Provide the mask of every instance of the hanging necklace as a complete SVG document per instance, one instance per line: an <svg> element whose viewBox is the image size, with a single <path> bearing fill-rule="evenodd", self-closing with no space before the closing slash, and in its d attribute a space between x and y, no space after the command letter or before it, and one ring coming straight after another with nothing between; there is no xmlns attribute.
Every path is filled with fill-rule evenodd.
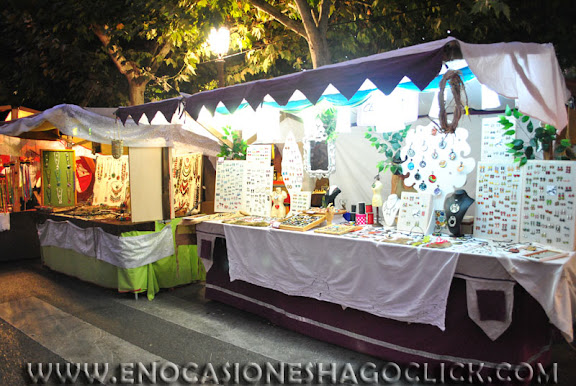
<svg viewBox="0 0 576 386"><path fill-rule="evenodd" d="M63 193L62 188L58 187L56 190L57 192L57 196L58 204L62 204Z"/></svg>

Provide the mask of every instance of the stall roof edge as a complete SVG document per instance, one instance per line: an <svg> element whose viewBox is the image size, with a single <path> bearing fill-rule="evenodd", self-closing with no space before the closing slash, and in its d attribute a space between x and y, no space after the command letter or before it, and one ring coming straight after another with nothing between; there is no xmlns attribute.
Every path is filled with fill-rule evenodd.
<svg viewBox="0 0 576 386"><path fill-rule="evenodd" d="M438 74L444 62L462 58L473 64L469 66L479 80L501 95L519 101L518 106L521 111L544 122L549 123L561 130L567 125L567 116L564 106L569 96L552 44L523 43L517 42L485 44L469 44L452 37L398 49L274 78L251 81L181 97L134 106L121 107L115 112L123 123L131 116L137 123L143 114L150 118L160 111L169 122L181 106L196 121L202 108L206 108L212 115L221 102L232 114L244 100L251 106L259 106L268 94L281 106L286 105L296 90L302 92L308 100L315 104L323 92L331 83L345 98L350 99L359 89L367 78L381 91L388 95L397 86L405 75L422 91ZM523 67L522 62L531 60L530 55L546 56L554 68L543 76L545 69L535 72L532 66ZM517 84L509 84L508 73L514 74ZM531 90L541 91L540 95L532 95Z"/></svg>

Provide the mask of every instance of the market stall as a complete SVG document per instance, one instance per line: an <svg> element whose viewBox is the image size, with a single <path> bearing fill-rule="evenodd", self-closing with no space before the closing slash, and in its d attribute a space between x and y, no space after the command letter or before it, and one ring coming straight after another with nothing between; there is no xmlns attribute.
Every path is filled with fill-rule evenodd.
<svg viewBox="0 0 576 386"><path fill-rule="evenodd" d="M204 278L204 272L196 254L195 246L185 241L178 229L182 215L201 212L204 157L214 157L219 149L218 143L209 133L199 134L199 129L181 124L164 122L138 125L132 121L122 126L112 117L99 114L71 105L59 105L40 114L5 124L0 129L1 133L9 138L36 131L57 130L60 140L53 145L37 144L38 194L35 217L39 229L30 242L39 242L43 263L53 269L103 286L134 293L146 292L150 299L161 288L169 288Z"/></svg>
<svg viewBox="0 0 576 386"><path fill-rule="evenodd" d="M543 160L533 133L558 136L568 123L565 103L569 96L551 44L512 43L473 45L450 38L276 78L236 85L164 102L118 109L117 116L122 120L163 113L168 120L180 106L196 121L209 120L215 126L229 125L244 130L256 126L257 146L246 160L221 160L217 163L215 216L194 219L198 245L207 272L206 297L255 312L283 326L360 351L398 361L482 363L493 370L500 362L548 364L552 338L573 339L576 216L573 191L576 162ZM281 162L271 161L265 150L273 145L283 150ZM484 107L486 86L496 93L496 104ZM313 195L321 195L324 208L310 211ZM281 192L286 189L290 208L284 212ZM247 212L248 216L227 218L239 211ZM441 112L431 113L436 100ZM274 119L271 109L282 111ZM246 124L243 115L252 117Z"/></svg>

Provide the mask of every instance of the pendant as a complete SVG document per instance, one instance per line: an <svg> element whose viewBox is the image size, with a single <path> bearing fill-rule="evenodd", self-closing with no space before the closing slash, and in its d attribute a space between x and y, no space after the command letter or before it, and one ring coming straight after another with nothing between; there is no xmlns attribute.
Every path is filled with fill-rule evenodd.
<svg viewBox="0 0 576 386"><path fill-rule="evenodd" d="M408 165L408 170L413 170L414 168L414 164L411 160Z"/></svg>
<svg viewBox="0 0 576 386"><path fill-rule="evenodd" d="M429 182L434 183L435 183L437 179L435 175L433 174L431 174L428 179L429 179Z"/></svg>
<svg viewBox="0 0 576 386"><path fill-rule="evenodd" d="M457 171L460 172L462 172L464 170L464 166L462 161L458 167L457 166Z"/></svg>
<svg viewBox="0 0 576 386"><path fill-rule="evenodd" d="M432 136L435 136L437 133L437 128L433 127L435 128L432 128L431 133Z"/></svg>
<svg viewBox="0 0 576 386"><path fill-rule="evenodd" d="M426 167L426 163L424 159L422 159L419 164L421 168L425 168Z"/></svg>
<svg viewBox="0 0 576 386"><path fill-rule="evenodd" d="M456 217L454 216L450 216L448 219L448 223L449 227L455 227L457 222Z"/></svg>
<svg viewBox="0 0 576 386"><path fill-rule="evenodd" d="M439 144L439 148L441 149L445 149L447 145L447 143L444 138L443 138Z"/></svg>
<svg viewBox="0 0 576 386"><path fill-rule="evenodd" d="M449 154L450 161L451 160L455 160L456 158L456 154L453 150L453 148Z"/></svg>
<svg viewBox="0 0 576 386"><path fill-rule="evenodd" d="M449 208L452 213L458 213L460 209L460 208L459 204L455 203L452 203Z"/></svg>
<svg viewBox="0 0 576 386"><path fill-rule="evenodd" d="M415 180L417 180L417 181L421 179L421 176L418 170L414 176Z"/></svg>
<svg viewBox="0 0 576 386"><path fill-rule="evenodd" d="M427 187L425 183L423 181L419 186L419 188L421 191L425 191Z"/></svg>
<svg viewBox="0 0 576 386"><path fill-rule="evenodd" d="M433 158L431 159L436 159L438 158L438 154L435 148L434 151L431 156Z"/></svg>
<svg viewBox="0 0 576 386"><path fill-rule="evenodd" d="M408 156L413 157L415 155L415 151L412 149L412 145L410 145L410 147L407 152Z"/></svg>
<svg viewBox="0 0 576 386"><path fill-rule="evenodd" d="M437 186L434 191L433 193L436 195L440 195L441 193L441 188L440 190L439 186Z"/></svg>
<svg viewBox="0 0 576 386"><path fill-rule="evenodd" d="M445 160L441 160L439 163L439 165L441 168L445 168L447 163Z"/></svg>

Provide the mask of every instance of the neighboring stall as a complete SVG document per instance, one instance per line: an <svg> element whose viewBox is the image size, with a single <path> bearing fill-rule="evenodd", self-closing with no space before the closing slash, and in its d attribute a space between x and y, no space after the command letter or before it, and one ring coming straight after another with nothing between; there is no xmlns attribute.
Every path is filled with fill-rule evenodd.
<svg viewBox="0 0 576 386"><path fill-rule="evenodd" d="M259 127L256 147L245 161L220 160L217 166L215 211L220 214L194 220L200 253L207 269L206 297L257 313L280 325L360 351L397 361L483 363L488 371L503 363L549 364L551 340L560 332L569 342L573 339L576 263L574 240L576 221L573 187L576 180L576 162L531 160L519 168L524 142L537 152L532 132L560 135L568 123L565 103L569 97L552 45L525 43L472 45L451 38L275 78L236 85L162 102L118 109L119 119L154 117L159 111L169 120L178 108L184 108L194 120L211 122L213 126ZM282 220L280 193L272 189L281 184L289 192L291 217ZM315 193L347 214L328 208L308 210ZM488 98L479 96L484 85L496 92L496 104L489 109L480 105ZM267 156L276 143L284 143L281 163ZM429 111L435 99L441 104L440 120ZM385 227L362 226L382 221ZM250 213L238 219L240 209ZM269 109L282 111L274 118ZM443 105L444 96L455 103ZM392 193L382 199L382 190ZM241 116L251 117L247 124Z"/></svg>
<svg viewBox="0 0 576 386"><path fill-rule="evenodd" d="M203 169L211 170L211 160L219 150L219 144L212 135L192 126L168 122L138 125L132 121L122 125L113 117L103 115L72 105L59 105L34 116L16 120L0 127L0 132L7 141L18 141L15 137L48 130L56 133L58 140L52 143L34 142L38 172L34 184L38 187L35 218L38 223L38 234L28 238L29 243L40 242L43 263L53 269L103 286L134 293L146 292L151 299L160 288L169 288L203 279L205 274L196 254L196 249L178 227L182 216L200 212L203 198Z"/></svg>

